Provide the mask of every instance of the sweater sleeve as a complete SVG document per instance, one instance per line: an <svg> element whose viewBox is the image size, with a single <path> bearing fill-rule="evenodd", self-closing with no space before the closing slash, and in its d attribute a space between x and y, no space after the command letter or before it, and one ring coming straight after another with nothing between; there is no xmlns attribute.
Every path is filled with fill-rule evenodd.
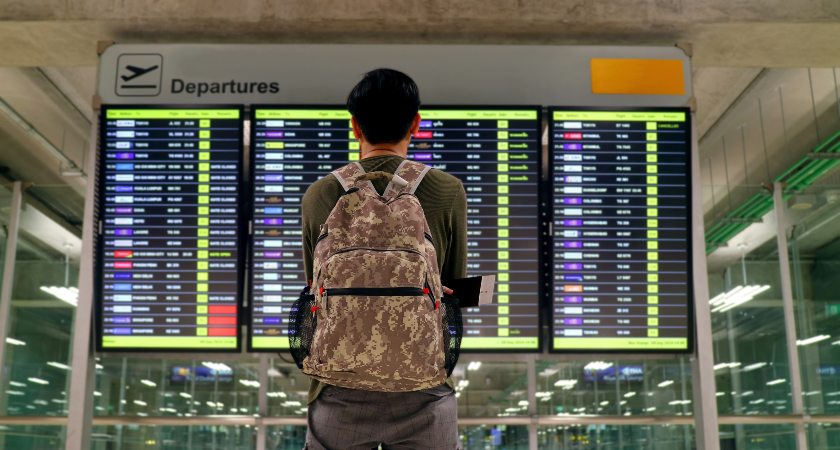
<svg viewBox="0 0 840 450"><path fill-rule="evenodd" d="M467 203L466 194L462 184L459 182L458 189L454 194L449 216L449 220L451 231L449 243L441 272L441 277L447 279L458 279L466 277L467 259Z"/></svg>

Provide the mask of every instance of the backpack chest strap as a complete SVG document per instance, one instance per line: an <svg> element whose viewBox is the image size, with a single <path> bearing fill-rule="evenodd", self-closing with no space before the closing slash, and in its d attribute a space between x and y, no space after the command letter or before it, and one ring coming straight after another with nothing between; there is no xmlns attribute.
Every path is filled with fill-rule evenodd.
<svg viewBox="0 0 840 450"><path fill-rule="evenodd" d="M383 197L390 198L403 192L414 194L417 188L424 177L431 167L423 164L408 160L404 160L395 171L394 175L400 178L407 183L404 189L399 183L392 181L388 184L384 192Z"/></svg>
<svg viewBox="0 0 840 450"><path fill-rule="evenodd" d="M365 175L365 171L359 162L354 162L333 171L332 173L340 183L345 192L355 187L363 188L367 188L374 192L375 192L372 183L368 180L362 180L356 181L358 177Z"/></svg>

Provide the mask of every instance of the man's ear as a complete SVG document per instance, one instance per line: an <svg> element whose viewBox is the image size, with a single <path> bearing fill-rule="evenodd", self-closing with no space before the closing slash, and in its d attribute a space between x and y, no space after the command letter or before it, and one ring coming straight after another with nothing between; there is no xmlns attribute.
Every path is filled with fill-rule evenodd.
<svg viewBox="0 0 840 450"><path fill-rule="evenodd" d="M419 131L419 129L421 118L419 112L416 114L410 129L410 135L413 136Z"/></svg>
<svg viewBox="0 0 840 450"><path fill-rule="evenodd" d="M363 134L355 118L356 117L351 117L352 128L354 135L354 137L360 141L360 143L364 143L365 139Z"/></svg>

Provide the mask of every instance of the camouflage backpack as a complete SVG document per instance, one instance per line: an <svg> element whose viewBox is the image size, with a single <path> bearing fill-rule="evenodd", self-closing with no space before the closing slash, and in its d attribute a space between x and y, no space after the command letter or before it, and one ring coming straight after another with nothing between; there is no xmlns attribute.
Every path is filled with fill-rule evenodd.
<svg viewBox="0 0 840 450"><path fill-rule="evenodd" d="M352 163L333 172L345 191L323 225L314 250L313 279L292 308L288 323L291 350L296 362L305 374L331 385L362 390L394 392L414 391L444 384L457 362L462 334L462 321L456 298L443 296L435 248L423 210L414 192L430 167L406 160L397 169L394 175L383 172L366 173L359 163ZM370 180L389 179L384 195L378 195Z"/></svg>

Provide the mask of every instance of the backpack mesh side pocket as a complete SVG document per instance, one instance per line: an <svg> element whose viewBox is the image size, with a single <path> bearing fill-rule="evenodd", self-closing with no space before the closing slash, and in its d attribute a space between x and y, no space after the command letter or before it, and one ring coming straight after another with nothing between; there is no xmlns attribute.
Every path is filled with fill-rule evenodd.
<svg viewBox="0 0 840 450"><path fill-rule="evenodd" d="M463 324L461 311L458 305L458 299L450 296L444 296L440 304L442 319L442 324L443 344L445 355L445 366L447 373L447 378L451 375L459 359L461 343L463 335Z"/></svg>
<svg viewBox="0 0 840 450"><path fill-rule="evenodd" d="M287 322L288 328L288 336L290 347L290 351L298 368L302 369L304 359L309 356L314 336L317 323L317 316L312 309L315 305L315 295L308 295L308 287L294 303L291 308Z"/></svg>

